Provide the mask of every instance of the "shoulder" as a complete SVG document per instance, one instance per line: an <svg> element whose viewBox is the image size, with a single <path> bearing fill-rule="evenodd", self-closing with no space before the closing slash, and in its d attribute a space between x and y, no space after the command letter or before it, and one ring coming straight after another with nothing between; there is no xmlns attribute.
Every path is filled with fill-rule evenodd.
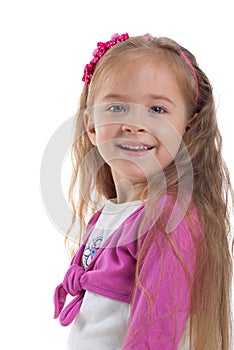
<svg viewBox="0 0 234 350"><path fill-rule="evenodd" d="M84 235L82 245L85 245L95 226L102 212L102 210L100 210L98 211L92 215L88 222L86 226L86 231Z"/></svg>
<svg viewBox="0 0 234 350"><path fill-rule="evenodd" d="M184 256L185 260L189 261L191 255L196 256L196 251L198 246L203 239L204 235L199 219L199 214L196 206L192 198L187 197L182 200L172 195L166 195L161 197L154 205L147 209L152 222L152 216L154 220L153 224L147 234L143 238L142 247L144 251L149 253L148 256L150 260L157 255L163 256L162 252L166 252L171 256Z"/></svg>
<svg viewBox="0 0 234 350"><path fill-rule="evenodd" d="M199 214L198 209L191 195L178 196L171 194L167 194L162 196L157 200L153 210L156 215L156 221L163 229L166 234L172 234L177 231L186 230L186 231L196 229L199 235L201 234L202 230L199 218Z"/></svg>

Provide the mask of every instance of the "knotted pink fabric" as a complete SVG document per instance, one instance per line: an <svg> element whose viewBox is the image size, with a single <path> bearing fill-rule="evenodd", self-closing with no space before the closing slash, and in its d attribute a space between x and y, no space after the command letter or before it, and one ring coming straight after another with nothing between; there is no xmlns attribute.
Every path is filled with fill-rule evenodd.
<svg viewBox="0 0 234 350"><path fill-rule="evenodd" d="M78 313L80 309L82 303L86 288L85 289L87 279L85 275L88 269L85 270L79 263L81 260L82 256L88 237L100 214L100 211L93 216L88 225L87 229L87 233L84 239L83 243L71 261L70 266L64 277L63 282L59 284L55 290L54 297L54 308L55 306L54 318L59 318L60 324L63 326L67 326L74 320ZM68 293L75 298L64 308L64 307Z"/></svg>
<svg viewBox="0 0 234 350"><path fill-rule="evenodd" d="M137 239L137 233L144 214L145 205L142 205L123 222L120 226L104 243L93 258L86 270L80 264L85 247L92 230L96 223L101 212L96 213L91 219L88 225L86 235L83 243L72 260L69 268L61 284L59 284L55 290L54 297L54 303L55 309L54 318L59 318L61 325L66 326L70 324L75 318L79 312L86 290L109 298L123 302L130 303L135 282L135 267L136 263L138 246ZM75 298L66 306L65 305L68 293Z"/></svg>
<svg viewBox="0 0 234 350"><path fill-rule="evenodd" d="M75 263L71 265L66 274L62 283L57 287L55 291L54 298L55 311L54 318L58 318L60 314L60 321L61 325L65 326L71 323L74 319L79 311L83 298L85 291L82 287L82 278L84 275L84 268ZM63 310L66 300L67 294L69 294L76 297L66 306L64 310Z"/></svg>

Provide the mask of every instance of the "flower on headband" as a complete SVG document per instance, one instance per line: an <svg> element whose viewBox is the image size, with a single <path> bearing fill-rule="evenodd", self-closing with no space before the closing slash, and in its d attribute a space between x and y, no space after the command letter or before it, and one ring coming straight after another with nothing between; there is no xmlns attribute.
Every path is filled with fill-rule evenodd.
<svg viewBox="0 0 234 350"><path fill-rule="evenodd" d="M90 63L85 65L84 74L82 80L83 81L87 84L89 84L91 80L97 63L107 50L119 43L127 40L129 37L128 33L120 35L116 33L111 38L111 40L106 42L107 43L99 42L97 43L97 47L93 53L94 58L90 61Z"/></svg>

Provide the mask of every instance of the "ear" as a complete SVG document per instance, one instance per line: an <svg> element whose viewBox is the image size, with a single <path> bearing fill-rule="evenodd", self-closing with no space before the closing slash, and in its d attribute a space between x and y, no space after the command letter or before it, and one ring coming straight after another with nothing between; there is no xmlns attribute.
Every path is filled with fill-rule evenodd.
<svg viewBox="0 0 234 350"><path fill-rule="evenodd" d="M193 118L190 118L187 122L186 126L186 130L190 129L191 125L193 122L197 117L198 113L196 113L191 117Z"/></svg>
<svg viewBox="0 0 234 350"><path fill-rule="evenodd" d="M88 136L90 140L93 145L96 145L96 131L94 125L93 117L92 114L86 111L84 115L84 123Z"/></svg>

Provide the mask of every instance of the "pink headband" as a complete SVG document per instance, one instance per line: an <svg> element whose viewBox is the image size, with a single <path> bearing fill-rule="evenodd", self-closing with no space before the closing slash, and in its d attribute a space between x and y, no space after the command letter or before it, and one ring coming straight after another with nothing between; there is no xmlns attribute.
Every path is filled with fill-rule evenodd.
<svg viewBox="0 0 234 350"><path fill-rule="evenodd" d="M90 63L85 65L84 74L82 80L83 81L88 85L89 85L91 80L97 63L100 59L106 52L109 49L119 43L127 40L129 37L128 33L127 33L120 35L116 33L111 38L111 40L106 42L107 43L99 42L97 43L97 47L93 53L94 58L90 61ZM197 75L195 69L192 64L192 63L186 54L181 50L180 53L181 56L189 66L193 74L195 80L196 86L196 104L198 100L199 89L198 88L198 80ZM146 39L151 41L153 38L152 36L147 34L148 35L142 36Z"/></svg>
<svg viewBox="0 0 234 350"><path fill-rule="evenodd" d="M198 100L199 89L198 88L198 80L197 75L195 69L192 64L192 63L186 54L182 51L180 51L180 54L187 63L189 66L193 74L196 84L196 104Z"/></svg>

